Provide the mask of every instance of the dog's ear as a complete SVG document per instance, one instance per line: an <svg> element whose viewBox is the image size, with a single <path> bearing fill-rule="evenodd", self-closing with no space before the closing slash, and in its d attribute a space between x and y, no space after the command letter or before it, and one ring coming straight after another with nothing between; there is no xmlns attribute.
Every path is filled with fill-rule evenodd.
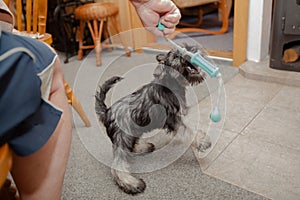
<svg viewBox="0 0 300 200"><path fill-rule="evenodd" d="M156 57L157 61L159 62L163 62L165 60L166 56L166 54L158 54Z"/></svg>
<svg viewBox="0 0 300 200"><path fill-rule="evenodd" d="M165 68L164 64L159 64L155 69L153 74L155 78L160 79L162 79L165 73L164 72Z"/></svg>

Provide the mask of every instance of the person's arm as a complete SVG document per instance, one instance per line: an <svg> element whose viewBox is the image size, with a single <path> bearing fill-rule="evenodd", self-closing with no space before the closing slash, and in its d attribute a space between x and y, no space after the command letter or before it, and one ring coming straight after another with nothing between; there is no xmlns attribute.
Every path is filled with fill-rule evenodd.
<svg viewBox="0 0 300 200"><path fill-rule="evenodd" d="M174 3L170 0L130 0L137 12L145 28L152 32L153 33L158 36L165 36L170 34L173 33L181 17L180 11L179 10ZM167 27L162 31L158 30L157 27L159 20L161 20L161 23Z"/></svg>

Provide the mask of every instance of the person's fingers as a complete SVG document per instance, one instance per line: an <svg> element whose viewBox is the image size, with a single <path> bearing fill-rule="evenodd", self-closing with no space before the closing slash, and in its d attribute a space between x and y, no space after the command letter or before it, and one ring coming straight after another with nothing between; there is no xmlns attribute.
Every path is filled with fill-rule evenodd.
<svg viewBox="0 0 300 200"><path fill-rule="evenodd" d="M177 25L178 24L181 17L180 13L171 13L166 15L165 14L164 20L165 22L169 22Z"/></svg>
<svg viewBox="0 0 300 200"><path fill-rule="evenodd" d="M151 32L157 36L162 37L164 37L164 32L160 30L159 31L156 27L155 29L151 29Z"/></svg>
<svg viewBox="0 0 300 200"><path fill-rule="evenodd" d="M177 27L175 26L179 23L175 23L165 22L163 23L166 28L172 28Z"/></svg>
<svg viewBox="0 0 300 200"><path fill-rule="evenodd" d="M148 30L154 34L158 36L165 36L170 34L174 32L176 26L179 22L181 15L179 10L171 0L162 0L158 1L154 0L151 0L147 2L142 4L137 4L134 2L137 12L144 26ZM166 27L163 31L159 30L158 30L157 26L159 22L160 19L160 23Z"/></svg>
<svg viewBox="0 0 300 200"><path fill-rule="evenodd" d="M168 28L172 28L176 27L177 23L178 24L181 17L180 13L171 13L167 14L162 18L161 23L167 27Z"/></svg>
<svg viewBox="0 0 300 200"><path fill-rule="evenodd" d="M162 31L164 36L167 36L171 34L175 31L175 27L173 28L166 28Z"/></svg>
<svg viewBox="0 0 300 200"><path fill-rule="evenodd" d="M149 27L145 26L145 29L157 36L162 37L164 37L164 32L160 30L155 26L156 27L151 26Z"/></svg>

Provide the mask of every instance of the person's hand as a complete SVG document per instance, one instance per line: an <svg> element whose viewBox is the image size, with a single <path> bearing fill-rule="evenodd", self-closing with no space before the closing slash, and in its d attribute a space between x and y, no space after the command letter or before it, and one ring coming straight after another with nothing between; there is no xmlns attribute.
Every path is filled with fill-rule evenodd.
<svg viewBox="0 0 300 200"><path fill-rule="evenodd" d="M174 3L170 0L131 0L131 1L135 8L145 28L153 33L158 36L166 36L174 32L176 26L179 22L181 15L179 10ZM161 23L166 27L165 29L161 31L157 29L157 26L160 19Z"/></svg>

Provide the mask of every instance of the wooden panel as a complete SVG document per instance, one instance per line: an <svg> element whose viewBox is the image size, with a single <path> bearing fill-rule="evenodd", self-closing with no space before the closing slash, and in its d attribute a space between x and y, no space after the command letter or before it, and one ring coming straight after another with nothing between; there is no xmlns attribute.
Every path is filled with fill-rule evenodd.
<svg viewBox="0 0 300 200"><path fill-rule="evenodd" d="M221 50L209 49L205 49L208 55L211 56L223 58L232 59L233 57L233 51L229 50Z"/></svg>
<svg viewBox="0 0 300 200"><path fill-rule="evenodd" d="M121 0L97 0L94 2L98 2L109 1L115 3L119 8L119 14L118 21L120 24L122 32L123 30L122 36L126 39L126 43L130 46L134 48L135 50L140 51L141 47L146 45L147 43L155 41L156 39L152 34L145 30L140 19L135 10L135 9L129 1ZM109 30L113 30L113 27L112 29ZM108 25L111 26L111 24Z"/></svg>
<svg viewBox="0 0 300 200"><path fill-rule="evenodd" d="M110 2L114 3L118 6L119 10L117 21L120 25L121 31L123 32L122 34L125 39L126 37L126 42L128 46L133 46L132 43L132 37L127 35L127 33L123 33L130 29L131 25L129 18L129 1L119 0L95 0L96 4L98 2ZM115 36L117 33L117 31L113 24L112 25L111 20L108 20L108 25L111 38L110 39L115 43L121 43L120 38Z"/></svg>
<svg viewBox="0 0 300 200"><path fill-rule="evenodd" d="M248 0L235 0L234 15L234 27L233 48L233 65L237 67L239 66L246 61L247 57L247 42L248 22L248 10L249 4Z"/></svg>
<svg viewBox="0 0 300 200"><path fill-rule="evenodd" d="M141 21L132 4L129 5L131 24L131 28L133 35L134 47L135 51L140 52L142 52L141 48L144 46L148 45L150 43L154 42L156 39L156 37L145 29Z"/></svg>
<svg viewBox="0 0 300 200"><path fill-rule="evenodd" d="M122 31L126 31L130 29L132 25L129 17L130 16L129 5L130 4L129 1L119 0L110 0L110 2L112 2L116 4L119 8L119 15L118 20L120 24L121 28Z"/></svg>

